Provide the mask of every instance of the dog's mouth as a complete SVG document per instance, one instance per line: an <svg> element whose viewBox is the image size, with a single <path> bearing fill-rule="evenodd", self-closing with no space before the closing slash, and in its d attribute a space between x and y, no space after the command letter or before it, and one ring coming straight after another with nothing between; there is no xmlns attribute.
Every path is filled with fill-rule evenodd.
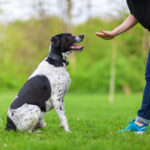
<svg viewBox="0 0 150 150"><path fill-rule="evenodd" d="M84 35L82 34L80 35L74 36L74 41L72 45L70 47L71 50L78 51L82 51L84 47L85 46L77 45L77 44L82 42L84 39Z"/></svg>
<svg viewBox="0 0 150 150"><path fill-rule="evenodd" d="M74 44L70 46L71 49L76 51L80 51L83 50L84 46L76 45Z"/></svg>

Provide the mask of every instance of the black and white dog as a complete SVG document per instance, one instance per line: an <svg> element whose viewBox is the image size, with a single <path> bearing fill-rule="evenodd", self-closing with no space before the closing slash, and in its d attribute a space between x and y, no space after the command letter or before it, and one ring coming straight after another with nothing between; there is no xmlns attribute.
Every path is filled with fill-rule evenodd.
<svg viewBox="0 0 150 150"><path fill-rule="evenodd" d="M73 51L80 51L85 47L83 46L74 45L84 40L84 35L73 36L69 33L64 33L54 36L51 40L52 44L50 47L50 51L48 57L43 61L39 65L32 75L30 76L28 80L22 88L12 103L8 111L7 116L7 121L6 130L11 130L11 129L15 130L17 129L21 131L27 130L32 131L38 128L43 128L46 124L44 121L44 114L53 108L55 108L60 120L60 125L64 128L66 132L69 132L69 129L66 116L65 117L64 102L64 97L69 87L71 81L68 73L66 70L66 65L68 64L67 59L69 54Z"/></svg>

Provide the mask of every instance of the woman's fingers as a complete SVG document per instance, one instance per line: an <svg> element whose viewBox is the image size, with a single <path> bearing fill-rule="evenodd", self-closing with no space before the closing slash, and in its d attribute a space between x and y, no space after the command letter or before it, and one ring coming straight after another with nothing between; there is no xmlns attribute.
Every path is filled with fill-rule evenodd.
<svg viewBox="0 0 150 150"><path fill-rule="evenodd" d="M101 30L102 33L106 35L111 36L111 33L108 31Z"/></svg>
<svg viewBox="0 0 150 150"><path fill-rule="evenodd" d="M96 32L95 34L100 37L104 37L104 33Z"/></svg>
<svg viewBox="0 0 150 150"><path fill-rule="evenodd" d="M96 32L96 35L99 37L104 39L108 37L109 36L104 33Z"/></svg>
<svg viewBox="0 0 150 150"><path fill-rule="evenodd" d="M114 37L110 31L106 31L102 30L100 32L96 32L96 35L101 38L107 40L113 39Z"/></svg>
<svg viewBox="0 0 150 150"><path fill-rule="evenodd" d="M99 32L106 33L104 32L106 31L102 30Z"/></svg>

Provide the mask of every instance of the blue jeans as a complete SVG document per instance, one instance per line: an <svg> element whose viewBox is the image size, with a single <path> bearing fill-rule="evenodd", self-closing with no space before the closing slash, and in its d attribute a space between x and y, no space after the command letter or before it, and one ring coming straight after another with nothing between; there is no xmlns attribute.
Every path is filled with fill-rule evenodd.
<svg viewBox="0 0 150 150"><path fill-rule="evenodd" d="M138 114L137 119L136 117L136 121L143 123L148 125L150 121L150 48L149 51L147 61L145 73L145 77L146 83L143 95L143 98L142 105L137 114Z"/></svg>

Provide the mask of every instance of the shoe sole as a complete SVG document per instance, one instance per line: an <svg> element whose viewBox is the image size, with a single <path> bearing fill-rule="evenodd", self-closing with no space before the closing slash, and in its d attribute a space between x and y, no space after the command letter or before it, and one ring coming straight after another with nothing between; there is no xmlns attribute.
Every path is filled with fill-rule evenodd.
<svg viewBox="0 0 150 150"><path fill-rule="evenodd" d="M146 131L139 131L137 132L133 132L136 134L142 134Z"/></svg>

